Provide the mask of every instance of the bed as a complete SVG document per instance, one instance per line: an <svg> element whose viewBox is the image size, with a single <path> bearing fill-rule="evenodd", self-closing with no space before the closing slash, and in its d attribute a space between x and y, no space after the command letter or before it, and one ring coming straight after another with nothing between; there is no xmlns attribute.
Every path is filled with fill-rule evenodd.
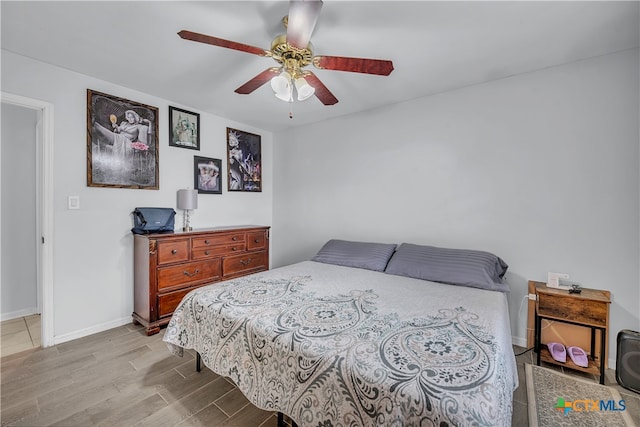
<svg viewBox="0 0 640 427"><path fill-rule="evenodd" d="M450 284L423 278L441 279L431 266L424 273L422 247L403 244L396 250L395 244L373 264L368 254L355 257L341 256L345 242L307 261L237 279L199 288L186 295L175 311L165 333L164 340L172 353L182 356L184 349L195 349L207 367L219 374L230 378L252 403L262 409L284 413L301 426L460 426L475 425L509 426L511 422L513 392L519 383L512 347L507 301L502 282L491 279L489 285L476 283ZM438 253L434 259L438 266L449 263L449 254L444 259ZM457 261L451 264L456 276L463 270ZM405 246L404 257L394 259Z"/></svg>

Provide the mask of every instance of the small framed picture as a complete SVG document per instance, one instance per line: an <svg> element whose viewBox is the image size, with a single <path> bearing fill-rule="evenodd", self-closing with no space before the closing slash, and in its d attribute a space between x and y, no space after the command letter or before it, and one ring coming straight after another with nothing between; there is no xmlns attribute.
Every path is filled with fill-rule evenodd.
<svg viewBox="0 0 640 427"><path fill-rule="evenodd" d="M200 114L169 106L169 145L177 147L198 150L200 149Z"/></svg>
<svg viewBox="0 0 640 427"><path fill-rule="evenodd" d="M194 186L198 191L199 194L222 194L221 179L221 159L217 159L198 156L194 156Z"/></svg>
<svg viewBox="0 0 640 427"><path fill-rule="evenodd" d="M261 155L261 136L244 131L231 128L227 128L228 191L261 192L262 188L261 175L262 164Z"/></svg>

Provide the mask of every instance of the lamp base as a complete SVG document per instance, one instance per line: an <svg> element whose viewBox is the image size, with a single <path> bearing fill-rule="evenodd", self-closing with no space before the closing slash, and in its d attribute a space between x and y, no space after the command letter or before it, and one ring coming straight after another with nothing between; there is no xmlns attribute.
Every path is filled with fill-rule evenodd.
<svg viewBox="0 0 640 427"><path fill-rule="evenodd" d="M186 226L181 229L184 231L192 231L192 227L190 226Z"/></svg>

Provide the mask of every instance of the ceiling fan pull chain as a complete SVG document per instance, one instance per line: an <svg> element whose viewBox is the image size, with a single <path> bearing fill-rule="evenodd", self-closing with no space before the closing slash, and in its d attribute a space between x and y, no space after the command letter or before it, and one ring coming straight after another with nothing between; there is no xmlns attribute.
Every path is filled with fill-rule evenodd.
<svg viewBox="0 0 640 427"><path fill-rule="evenodd" d="M294 99L290 98L289 105L289 118L292 119L293 117L293 100Z"/></svg>

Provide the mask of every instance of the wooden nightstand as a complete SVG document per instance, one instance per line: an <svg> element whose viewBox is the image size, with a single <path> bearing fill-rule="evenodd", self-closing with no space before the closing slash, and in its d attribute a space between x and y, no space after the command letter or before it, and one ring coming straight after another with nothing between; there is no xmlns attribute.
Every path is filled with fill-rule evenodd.
<svg viewBox="0 0 640 427"><path fill-rule="evenodd" d="M609 324L610 291L582 288L581 294L571 294L566 290L548 288L544 282L529 282L535 285L536 300L535 319L535 331L534 346L537 353L537 366L543 360L548 363L560 365L568 368L585 372L600 376L600 384L604 384L607 349L607 339ZM567 356L567 363L561 363L554 360L546 347L541 346L541 324L544 319L571 324L591 329L591 346L589 356L589 366L586 368L578 366ZM596 355L596 334L599 330L600 342L599 351Z"/></svg>

